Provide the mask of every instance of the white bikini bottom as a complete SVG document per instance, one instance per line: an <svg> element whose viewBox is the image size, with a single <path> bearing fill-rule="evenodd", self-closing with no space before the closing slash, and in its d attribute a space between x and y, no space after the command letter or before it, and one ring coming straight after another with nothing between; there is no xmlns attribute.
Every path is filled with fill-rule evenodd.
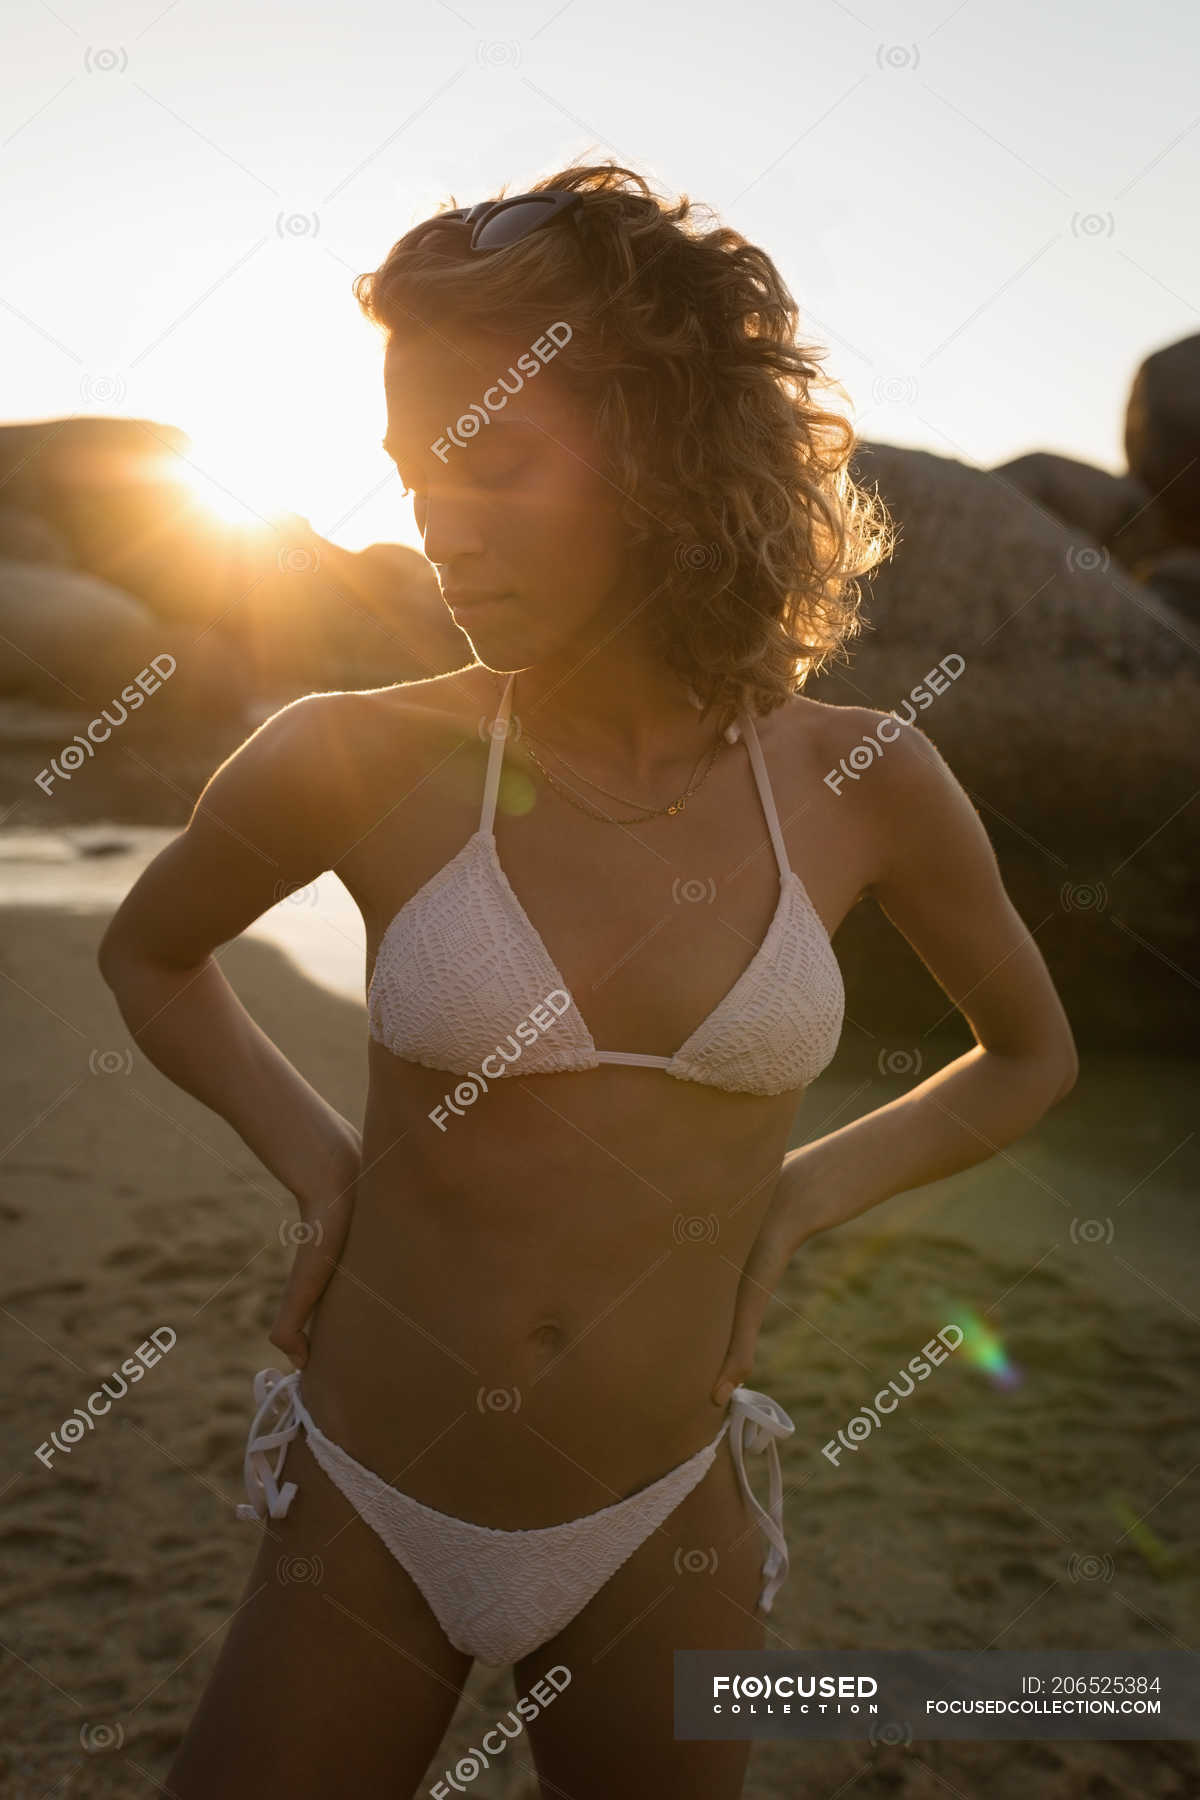
<svg viewBox="0 0 1200 1800"><path fill-rule="evenodd" d="M300 1395L300 1373L267 1368L254 1377L255 1416L249 1431L243 1469L248 1502L237 1505L237 1517L250 1520L285 1517L298 1488L294 1481L279 1485L287 1448L302 1423L314 1458L418 1585L452 1646L488 1666L516 1663L563 1629L708 1472L727 1431L742 1488L768 1542L759 1607L768 1613L789 1568L782 1514L782 1481L776 1440L792 1434L795 1423L772 1398L741 1385L733 1391L719 1434L693 1456L634 1494L580 1518L543 1528L508 1530L486 1527L436 1510L395 1488L328 1438L314 1422ZM744 1460L746 1450L768 1452L769 1510L762 1507L750 1487Z"/></svg>

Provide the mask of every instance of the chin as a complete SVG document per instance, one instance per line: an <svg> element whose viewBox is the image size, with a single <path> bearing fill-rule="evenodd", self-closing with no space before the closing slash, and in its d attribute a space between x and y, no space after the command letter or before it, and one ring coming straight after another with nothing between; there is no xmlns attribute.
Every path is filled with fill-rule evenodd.
<svg viewBox="0 0 1200 1800"><path fill-rule="evenodd" d="M517 637L511 630L503 631L494 626L490 629L481 622L475 630L465 632L477 661L495 673L503 674L532 667L547 655L544 647L531 645L528 641Z"/></svg>

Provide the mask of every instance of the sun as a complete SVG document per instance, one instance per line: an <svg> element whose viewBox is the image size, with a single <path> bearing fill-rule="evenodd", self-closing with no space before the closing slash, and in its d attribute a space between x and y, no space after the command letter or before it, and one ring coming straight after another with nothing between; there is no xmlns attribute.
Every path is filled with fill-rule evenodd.
<svg viewBox="0 0 1200 1800"><path fill-rule="evenodd" d="M189 452L165 458L164 478L184 484L197 503L228 524L243 525L271 525L284 516L296 513L297 471L288 470L285 457L276 456L259 440L235 444L196 437Z"/></svg>

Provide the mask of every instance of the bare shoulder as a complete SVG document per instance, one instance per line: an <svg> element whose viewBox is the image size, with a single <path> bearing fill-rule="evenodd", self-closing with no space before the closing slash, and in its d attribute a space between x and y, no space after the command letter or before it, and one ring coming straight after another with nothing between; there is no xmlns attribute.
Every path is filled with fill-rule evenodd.
<svg viewBox="0 0 1200 1800"><path fill-rule="evenodd" d="M937 764L947 767L933 743L916 724L904 721L895 714L860 706L833 705L797 696L798 703L807 709L808 735L820 746L821 755L843 779L861 778L871 771L882 771L886 760L892 784L906 785L916 781L919 788L921 770L930 770Z"/></svg>
<svg viewBox="0 0 1200 1800"><path fill-rule="evenodd" d="M386 729L401 726L418 743L440 729L469 727L472 733L479 736L483 726L494 714L503 691L503 677L479 663L462 669L377 690L359 696L374 703L374 713Z"/></svg>
<svg viewBox="0 0 1200 1800"><path fill-rule="evenodd" d="M827 784L838 794L854 790L870 828L874 868L869 890L885 903L918 880L943 880L957 873L966 891L996 890L999 880L994 852L976 806L935 743L919 725L886 712L857 707L826 709L840 716L829 725Z"/></svg>
<svg viewBox="0 0 1200 1800"><path fill-rule="evenodd" d="M932 739L916 723L867 708L828 708L826 785L843 794L851 792L869 855L865 887L969 1023L979 1045L994 1052L1033 1059L1064 1076L1059 1095L1069 1089L1078 1063L1069 1024L1038 946L1005 888L995 850L977 806Z"/></svg>
<svg viewBox="0 0 1200 1800"><path fill-rule="evenodd" d="M889 713L862 706L833 705L796 695L790 705L794 750L810 782L819 782L838 803L836 813L855 820L854 843L861 859L862 891L877 895L918 841L935 842L940 832L961 844L964 830L986 859L986 837L974 806L933 741L916 725Z"/></svg>
<svg viewBox="0 0 1200 1800"><path fill-rule="evenodd" d="M497 677L479 664L457 671L374 689L315 692L288 703L263 722L251 741L264 736L302 779L316 779L319 789L342 799L345 786L359 791L378 767L386 768L393 777L407 768L409 759L435 756L439 746L482 735L479 720L488 718L489 696L498 700Z"/></svg>
<svg viewBox="0 0 1200 1800"><path fill-rule="evenodd" d="M301 861L319 855L327 867L393 804L396 794L414 786L476 737L471 712L486 710L485 693L474 669L379 689L315 692L290 702L267 717L212 775L196 803L191 826L193 838L205 824L261 842L269 832L279 856Z"/></svg>
<svg viewBox="0 0 1200 1800"><path fill-rule="evenodd" d="M864 776L881 764L886 753L892 755L893 774L923 752L937 754L919 729L905 725L893 715L862 707L824 702L796 693L778 710L781 750L793 767L802 769L807 779L817 778L835 796L868 791ZM903 744L899 755L894 754L893 747ZM872 783L877 795L880 784Z"/></svg>
<svg viewBox="0 0 1200 1800"><path fill-rule="evenodd" d="M362 719L375 721L380 729L394 730L399 727L412 731L419 742L422 733L441 724L468 724L494 710L502 692L502 678L485 666L477 664L446 673L345 696L362 703Z"/></svg>

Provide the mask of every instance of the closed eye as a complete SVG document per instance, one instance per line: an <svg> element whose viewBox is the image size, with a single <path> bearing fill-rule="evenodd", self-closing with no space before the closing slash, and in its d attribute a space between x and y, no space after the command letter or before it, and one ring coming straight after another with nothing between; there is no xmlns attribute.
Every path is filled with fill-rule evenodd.
<svg viewBox="0 0 1200 1800"><path fill-rule="evenodd" d="M493 468L479 474L479 480L483 486L500 486L517 477L521 474L526 465L525 461L518 461L501 468Z"/></svg>
<svg viewBox="0 0 1200 1800"><path fill-rule="evenodd" d="M386 439L381 441L381 446L392 462L401 484L403 496L408 497L413 490L406 480L395 458L390 450Z"/></svg>
<svg viewBox="0 0 1200 1800"><path fill-rule="evenodd" d="M523 460L504 469L476 470L475 474L476 484L485 487L499 487L518 477L527 465ZM397 472L401 485L402 497L409 498L422 491L418 486L411 485Z"/></svg>

